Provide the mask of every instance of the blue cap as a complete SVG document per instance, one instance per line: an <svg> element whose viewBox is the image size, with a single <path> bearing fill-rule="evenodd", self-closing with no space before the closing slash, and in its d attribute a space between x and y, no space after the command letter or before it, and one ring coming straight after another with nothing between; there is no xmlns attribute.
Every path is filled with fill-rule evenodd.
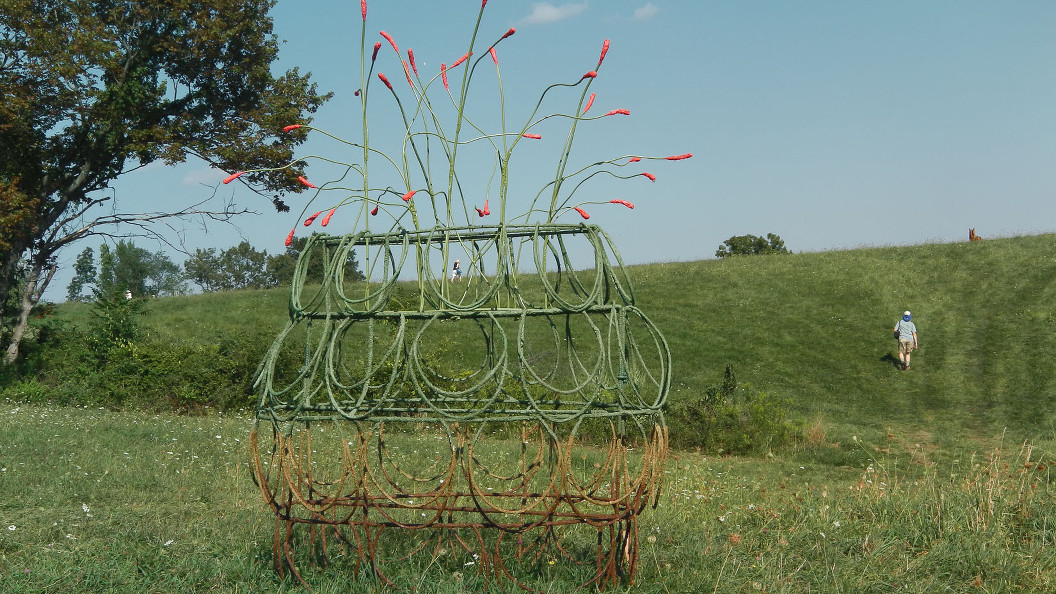
<svg viewBox="0 0 1056 594"><path fill-rule="evenodd" d="M903 320L908 321L913 317L909 311L905 311L903 315Z"/></svg>

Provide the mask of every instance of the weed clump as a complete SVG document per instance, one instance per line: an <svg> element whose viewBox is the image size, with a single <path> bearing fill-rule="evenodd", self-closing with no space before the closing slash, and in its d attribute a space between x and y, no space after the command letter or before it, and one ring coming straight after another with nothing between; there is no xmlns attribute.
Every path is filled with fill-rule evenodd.
<svg viewBox="0 0 1056 594"><path fill-rule="evenodd" d="M683 449L696 449L723 454L764 454L787 444L799 430L796 421L789 418L790 399L779 398L753 388L748 384L738 385L732 366L726 365L722 384L707 388L700 396L683 398L669 405L667 416L672 446Z"/></svg>

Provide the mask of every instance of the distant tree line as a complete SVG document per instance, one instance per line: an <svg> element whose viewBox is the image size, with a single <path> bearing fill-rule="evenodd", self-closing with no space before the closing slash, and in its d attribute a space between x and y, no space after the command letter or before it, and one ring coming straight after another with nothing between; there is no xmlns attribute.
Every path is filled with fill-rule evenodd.
<svg viewBox="0 0 1056 594"><path fill-rule="evenodd" d="M92 301L130 291L133 296L174 296L191 293L190 283L197 285L203 293L247 289L261 289L292 284L296 263L307 242L308 237L298 237L281 254L269 255L266 251L254 249L246 240L224 251L214 248L198 249L183 262L182 267L173 262L164 252L152 252L134 245L131 241L120 240L113 246L101 244L97 263L92 247L87 247L78 255L74 269L74 275L67 288L67 301ZM350 251L345 266L345 278L354 281L364 278L354 251ZM307 282L322 281L323 263L316 257L306 272Z"/></svg>

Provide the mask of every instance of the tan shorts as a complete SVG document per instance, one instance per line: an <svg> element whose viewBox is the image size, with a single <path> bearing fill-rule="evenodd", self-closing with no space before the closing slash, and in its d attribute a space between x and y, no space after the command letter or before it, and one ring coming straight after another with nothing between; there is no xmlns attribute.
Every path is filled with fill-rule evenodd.
<svg viewBox="0 0 1056 594"><path fill-rule="evenodd" d="M903 340L899 340L899 355L908 355L912 352L914 344L912 340L907 341Z"/></svg>

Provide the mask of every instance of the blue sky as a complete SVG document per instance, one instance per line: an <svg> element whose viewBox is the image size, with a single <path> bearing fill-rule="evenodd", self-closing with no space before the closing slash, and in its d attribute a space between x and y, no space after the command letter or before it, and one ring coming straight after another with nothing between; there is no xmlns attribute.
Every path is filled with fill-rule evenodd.
<svg viewBox="0 0 1056 594"><path fill-rule="evenodd" d="M583 163L629 154L661 156L693 152L692 160L641 164L658 178L599 183L579 190L579 200L627 199L637 206L632 212L616 205L590 205L591 217L612 235L626 263L710 259L721 242L732 235L777 233L794 252L966 240L970 226L985 238L1056 231L1056 3L1031 1L998 2L966 0L916 2L631 0L538 3L491 0L485 9L479 43L486 44L514 26L518 31L497 49L509 122L521 123L547 84L574 81L596 64L603 40L611 40L610 50L591 88L597 95L594 114L623 107L632 113L581 124L572 160ZM336 96L317 114L314 125L353 140L359 133L360 4L353 0L279 1L273 12L283 68L298 66ZM480 3L476 0L434 2L369 0L366 46L382 41L377 70L387 73L404 101L411 97L394 52L377 32L388 31L404 51L412 47L423 78L464 53ZM239 229L186 227L181 236L188 246L226 248L246 238L257 248L278 254L309 193L290 197L293 213L280 214L246 189L230 183L218 195L260 212L240 220ZM121 210L151 210L204 198L227 173L190 163L173 169L154 165L114 184ZM565 137L556 130L518 148L519 170L509 201L522 204L551 178ZM388 96L371 94L371 141L391 150L402 132ZM354 161L357 153L314 138L304 151ZM459 163L463 178L487 179L492 165L486 157L477 162ZM354 216L340 209L327 229L331 233L351 232ZM573 112L579 93L565 93L548 108ZM69 271L55 279L47 297L62 301ZM330 179L326 167L311 165L307 176L314 181ZM486 60L491 73L476 80L486 89L495 90L494 67ZM68 269L84 245L76 245L60 256ZM323 197L308 212L330 206L333 198ZM481 112L495 108L481 99Z"/></svg>

